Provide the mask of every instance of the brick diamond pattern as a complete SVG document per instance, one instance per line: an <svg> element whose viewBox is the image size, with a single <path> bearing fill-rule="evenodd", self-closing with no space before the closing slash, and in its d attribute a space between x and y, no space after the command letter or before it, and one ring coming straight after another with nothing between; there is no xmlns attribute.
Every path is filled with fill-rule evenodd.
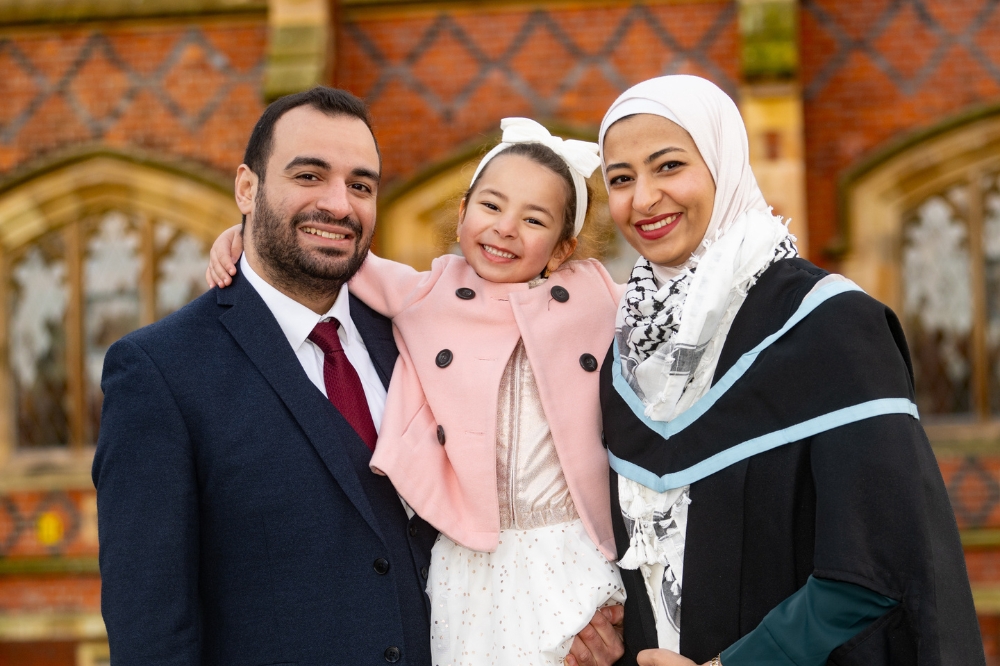
<svg viewBox="0 0 1000 666"><path fill-rule="evenodd" d="M989 455L952 456L948 455L939 458L939 463L953 509L960 529L1000 528L1000 457Z"/></svg>
<svg viewBox="0 0 1000 666"><path fill-rule="evenodd" d="M83 142L151 149L164 156L179 156L205 163L229 175L238 163L248 134L263 108L259 92L263 73L267 23L262 19L215 25L133 26L17 34L0 37L0 96L6 100L0 115L0 175L44 153Z"/></svg>
<svg viewBox="0 0 1000 666"><path fill-rule="evenodd" d="M826 64L810 78L805 89L805 98L813 98L820 94L831 78L847 64L854 53L864 54L903 94L909 96L919 91L930 75L941 66L947 52L954 47L962 49L992 78L1000 85L1000 63L994 61L980 45L980 38L995 39L995 33L989 33L988 24L997 12L1000 2L991 0L975 3L964 2L955 4L980 5L972 20L962 25L949 21L953 13L962 14L962 8L947 8L951 3L932 0L894 0L886 5L860 36L852 36L850 30L839 21L834 10L827 10L819 0L803 0L802 9L832 37L836 45L833 54L825 54ZM842 3L843 11L852 11L854 3Z"/></svg>
<svg viewBox="0 0 1000 666"><path fill-rule="evenodd" d="M60 556L73 557L92 557L98 554L96 515L96 491L92 490L59 490L47 492L21 492L0 496L0 558Z"/></svg>
<svg viewBox="0 0 1000 666"><path fill-rule="evenodd" d="M844 171L875 150L902 135L935 125L971 107L995 101L1000 95L1000 43L996 36L1000 26L1000 0L801 0L800 7L801 72L806 129L807 199L813 261L831 263L821 252L839 241L837 182Z"/></svg>
<svg viewBox="0 0 1000 666"><path fill-rule="evenodd" d="M500 117L519 115L596 130L605 109L624 88L648 77L674 73L694 73L709 78L735 96L739 78L737 14L733 1L674 5L634 5L630 7L481 11L472 16L444 11L432 17L354 18L342 23L338 40L337 84L363 96L370 105L385 158L385 177L407 177L469 142L482 141L484 135L496 131Z"/></svg>

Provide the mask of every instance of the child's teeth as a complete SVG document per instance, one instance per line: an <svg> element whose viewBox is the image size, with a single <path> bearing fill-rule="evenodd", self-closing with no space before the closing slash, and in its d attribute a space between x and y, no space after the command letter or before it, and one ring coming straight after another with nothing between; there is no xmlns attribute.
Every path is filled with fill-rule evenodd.
<svg viewBox="0 0 1000 666"><path fill-rule="evenodd" d="M484 249L488 252L497 256L504 258L512 259L515 258L515 254L504 252L492 247L483 245Z"/></svg>

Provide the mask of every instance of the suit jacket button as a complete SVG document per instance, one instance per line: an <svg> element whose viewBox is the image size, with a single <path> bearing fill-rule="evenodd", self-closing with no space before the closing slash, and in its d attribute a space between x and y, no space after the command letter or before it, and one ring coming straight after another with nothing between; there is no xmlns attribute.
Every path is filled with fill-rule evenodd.
<svg viewBox="0 0 1000 666"><path fill-rule="evenodd" d="M563 287L558 285L553 287L550 291L552 298L561 303L564 303L568 301L570 296L568 291Z"/></svg>
<svg viewBox="0 0 1000 666"><path fill-rule="evenodd" d="M373 567L376 573L380 575L385 575L389 570L389 563L386 559L382 558L377 558L374 562Z"/></svg>
<svg viewBox="0 0 1000 666"><path fill-rule="evenodd" d="M476 294L473 289L463 287L456 290L456 296L463 300L470 300L474 298Z"/></svg>
<svg viewBox="0 0 1000 666"><path fill-rule="evenodd" d="M436 364L439 368L444 368L448 366L452 362L453 358L453 353L447 349L442 349L437 355L435 360Z"/></svg>
<svg viewBox="0 0 1000 666"><path fill-rule="evenodd" d="M585 353L579 359L580 364L583 369L588 372L595 372L598 368L598 363L595 357L591 354Z"/></svg>
<svg viewBox="0 0 1000 666"><path fill-rule="evenodd" d="M444 427L440 425L437 428L437 438L440 445L445 445L446 441L446 437Z"/></svg>
<svg viewBox="0 0 1000 666"><path fill-rule="evenodd" d="M416 524L415 523L411 523L408 528L408 532L411 537L416 537L418 533L418 528Z"/></svg>
<svg viewBox="0 0 1000 666"><path fill-rule="evenodd" d="M425 566L420 568L420 574L425 581L428 577L429 571L427 566Z"/></svg>
<svg viewBox="0 0 1000 666"><path fill-rule="evenodd" d="M387 662L391 663L395 663L399 661L401 657L401 652L398 648L393 646L386 649L384 653L384 657Z"/></svg>

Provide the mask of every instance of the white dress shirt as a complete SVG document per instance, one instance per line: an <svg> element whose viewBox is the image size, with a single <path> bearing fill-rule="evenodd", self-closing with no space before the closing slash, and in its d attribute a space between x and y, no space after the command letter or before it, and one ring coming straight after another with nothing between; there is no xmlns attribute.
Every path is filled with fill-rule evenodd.
<svg viewBox="0 0 1000 666"><path fill-rule="evenodd" d="M384 412L387 392L379 377L364 343L350 315L347 283L343 285L334 304L327 313L320 315L274 288L251 268L244 255L240 262L240 270L261 297L275 318L309 379L327 397L323 371L325 356L322 350L307 338L318 323L334 317L340 324L338 331L339 339L347 357L360 378L375 427L379 432Z"/></svg>

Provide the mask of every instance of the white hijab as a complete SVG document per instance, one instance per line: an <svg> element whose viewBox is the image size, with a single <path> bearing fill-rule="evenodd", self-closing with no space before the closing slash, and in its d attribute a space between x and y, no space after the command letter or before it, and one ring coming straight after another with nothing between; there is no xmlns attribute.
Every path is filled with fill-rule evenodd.
<svg viewBox="0 0 1000 666"><path fill-rule="evenodd" d="M651 114L669 119L690 133L716 184L713 213L703 241L684 264L674 267L654 265L642 257L635 266L617 319L617 337L623 375L646 406L646 417L666 422L685 410L708 389L731 321L756 278L776 260L797 255L793 238L779 217L772 215L750 169L747 133L739 111L732 99L711 82L695 76L677 75L646 80L625 91L612 105L602 122L599 140L603 157L606 132L617 121L634 114Z"/></svg>

